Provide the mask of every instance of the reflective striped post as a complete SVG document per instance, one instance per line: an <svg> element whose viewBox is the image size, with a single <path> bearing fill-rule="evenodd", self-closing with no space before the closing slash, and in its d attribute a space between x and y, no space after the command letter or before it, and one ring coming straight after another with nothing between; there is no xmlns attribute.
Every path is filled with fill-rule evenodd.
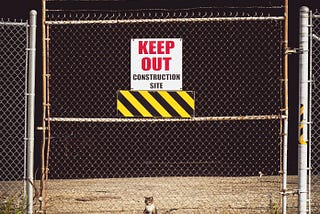
<svg viewBox="0 0 320 214"><path fill-rule="evenodd" d="M299 102L300 109L299 112L299 136L298 159L298 167L299 185L298 208L300 214L304 214L307 213L307 169L308 171L307 162L307 155L308 148L307 144L308 140L308 130L307 126L308 116L308 63L309 56L308 54L309 40L309 9L305 6L300 8L300 23L299 40L301 53L299 59L299 77L300 75Z"/></svg>

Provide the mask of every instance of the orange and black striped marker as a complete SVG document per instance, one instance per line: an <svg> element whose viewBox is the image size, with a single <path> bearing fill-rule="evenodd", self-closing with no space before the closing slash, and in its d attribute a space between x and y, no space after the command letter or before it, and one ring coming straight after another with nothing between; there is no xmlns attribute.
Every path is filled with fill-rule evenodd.
<svg viewBox="0 0 320 214"><path fill-rule="evenodd" d="M117 106L118 116L125 117L144 117L149 118L154 117L161 118L190 118L194 116L195 105L194 92L190 91L137 91L121 90L117 92Z"/></svg>

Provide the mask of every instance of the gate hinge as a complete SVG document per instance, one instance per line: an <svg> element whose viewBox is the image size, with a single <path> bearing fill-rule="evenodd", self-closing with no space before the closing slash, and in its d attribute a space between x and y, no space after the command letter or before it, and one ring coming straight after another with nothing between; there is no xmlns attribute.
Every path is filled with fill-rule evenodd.
<svg viewBox="0 0 320 214"><path fill-rule="evenodd" d="M281 192L279 193L282 195L295 195L299 194L299 190L298 189L294 189L289 191L288 190L284 190Z"/></svg>
<svg viewBox="0 0 320 214"><path fill-rule="evenodd" d="M38 126L37 128L36 126L36 130L41 131L45 129L46 130L48 130L48 127L43 128L42 126Z"/></svg>
<svg viewBox="0 0 320 214"><path fill-rule="evenodd" d="M299 48L288 48L287 50L286 48L285 54L301 54L303 51Z"/></svg>

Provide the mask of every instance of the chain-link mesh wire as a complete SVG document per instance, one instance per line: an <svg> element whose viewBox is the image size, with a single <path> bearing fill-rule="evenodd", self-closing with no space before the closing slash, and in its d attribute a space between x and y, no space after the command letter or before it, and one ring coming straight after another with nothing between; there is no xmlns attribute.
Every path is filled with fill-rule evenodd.
<svg viewBox="0 0 320 214"><path fill-rule="evenodd" d="M312 76L313 80L312 89L312 98L311 102L312 102L311 112L312 116L311 135L311 170L312 174L311 179L311 206L312 212L316 213L320 213L320 203L319 205L320 197L320 119L320 113L319 109L320 101L320 89L319 85L320 75L320 15L319 11L314 11L314 15L312 19L312 65Z"/></svg>
<svg viewBox="0 0 320 214"><path fill-rule="evenodd" d="M176 122L148 122L126 123L70 123L56 122L52 124L52 152L50 173L53 178L89 178L122 177L167 176L252 176L259 175L259 170L267 175L277 175L279 163L279 136L272 134L279 132L279 120L258 120L256 121L246 121ZM246 127L234 130L228 127ZM80 160L83 160L84 164L79 165ZM256 133L251 132L253 128Z"/></svg>
<svg viewBox="0 0 320 214"><path fill-rule="evenodd" d="M18 202L17 197L21 197L23 193L24 165L25 127L25 107L26 109L25 101L26 78L27 48L28 32L27 23L5 21L0 19L0 105L0 188L0 198L1 202L12 200L14 205Z"/></svg>
<svg viewBox="0 0 320 214"><path fill-rule="evenodd" d="M199 121L109 122L111 121L82 123L77 118L117 118L116 102L117 90L130 90L130 38L183 38L183 90L196 92L196 117L203 117L261 115L280 115L281 101L283 17L258 16L254 17L241 16L221 17L214 13L195 9L188 11L157 11L109 12L104 15L83 15L75 13L49 12L47 25L49 41L48 59L50 76L50 106L52 118L74 118L74 122L51 121L50 132L51 142L49 172L48 200L47 209L51 211L72 212L117 212L140 213L144 208L143 196L153 195L161 213L170 210L179 213L196 213L236 211L253 212L269 212L280 208L279 182L280 158L280 136L281 128L279 118L267 119L220 121Z"/></svg>
<svg viewBox="0 0 320 214"><path fill-rule="evenodd" d="M52 106L51 113L53 117L116 117L116 90L130 90L130 38L183 38L183 90L196 92L196 116L252 115L268 115L279 114L280 104L279 90L280 86L281 46L280 36L282 31L281 21L226 21L214 22L210 21L194 22L152 23L154 22L118 24L54 25L50 26L50 63L52 96L50 101ZM72 71L77 75L69 75ZM63 107L59 102L63 99Z"/></svg>

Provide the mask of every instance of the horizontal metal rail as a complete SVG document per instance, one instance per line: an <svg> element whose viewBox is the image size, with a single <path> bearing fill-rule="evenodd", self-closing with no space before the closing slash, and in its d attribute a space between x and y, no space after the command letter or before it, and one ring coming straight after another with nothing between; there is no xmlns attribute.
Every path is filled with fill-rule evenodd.
<svg viewBox="0 0 320 214"><path fill-rule="evenodd" d="M1 19L0 21L0 25L16 26L28 26L28 23L26 22L9 22L11 21L7 22Z"/></svg>
<svg viewBox="0 0 320 214"><path fill-rule="evenodd" d="M45 24L50 25L70 25L91 24L121 24L140 23L144 23L149 22L147 23L156 22L162 23L165 22L198 22L219 21L257 21L278 20L284 20L284 16L272 16L268 17L223 17L201 18L176 18L154 19L137 19L105 20L70 20L50 21L46 21Z"/></svg>
<svg viewBox="0 0 320 214"><path fill-rule="evenodd" d="M254 116L232 116L210 117L205 117L183 118L71 118L53 117L48 119L52 122L78 122L82 123L89 122L108 123L119 122L185 122L206 121L227 121L248 120L276 120L282 118L278 115L256 115L258 116L252 115Z"/></svg>

